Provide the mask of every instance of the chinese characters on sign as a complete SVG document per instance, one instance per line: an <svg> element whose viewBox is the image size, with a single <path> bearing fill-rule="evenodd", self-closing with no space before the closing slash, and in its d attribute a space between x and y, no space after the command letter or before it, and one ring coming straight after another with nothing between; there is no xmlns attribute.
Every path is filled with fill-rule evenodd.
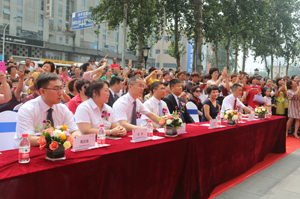
<svg viewBox="0 0 300 199"><path fill-rule="evenodd" d="M88 28L90 28L94 26L94 22L91 20L90 19L90 11L88 10L84 10L86 11L75 12L77 13L72 13L72 30L78 30Z"/></svg>

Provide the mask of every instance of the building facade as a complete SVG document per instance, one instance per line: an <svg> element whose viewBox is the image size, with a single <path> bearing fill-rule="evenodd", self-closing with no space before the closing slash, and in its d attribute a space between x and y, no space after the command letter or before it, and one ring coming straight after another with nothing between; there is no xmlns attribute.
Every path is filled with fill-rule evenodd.
<svg viewBox="0 0 300 199"><path fill-rule="evenodd" d="M5 60L12 56L23 58L28 57L34 59L47 60L45 59L79 62L86 62L91 59L97 61L109 53L108 62L112 64L112 60L115 56L121 65L123 45L123 28L118 28L113 31L108 30L106 23L101 24L100 29L95 28L91 28L72 31L72 13L85 10L98 4L98 0L0 0L0 51L2 55L3 30L6 24L10 23L6 30L5 43ZM125 60L127 64L129 59L133 60L133 67L137 67L137 56L126 50ZM154 55L155 49L152 47L148 63L155 63ZM47 5L52 12L47 12ZM99 34L95 34L95 30L99 31ZM18 18L13 20L14 16L18 16Z"/></svg>

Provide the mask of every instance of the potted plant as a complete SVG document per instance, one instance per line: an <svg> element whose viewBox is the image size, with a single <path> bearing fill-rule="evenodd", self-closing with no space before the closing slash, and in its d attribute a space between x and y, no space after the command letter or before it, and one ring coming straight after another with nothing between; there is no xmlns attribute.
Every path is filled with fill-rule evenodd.
<svg viewBox="0 0 300 199"><path fill-rule="evenodd" d="M229 109L231 110L225 110L224 115L223 113L223 117L226 121L227 119L227 126L235 126L238 122L239 119L238 112L237 110L233 110Z"/></svg>
<svg viewBox="0 0 300 199"><path fill-rule="evenodd" d="M174 113L170 115L166 115L162 117L158 118L159 124L162 126L160 127L165 127L165 136L168 137L176 137L177 135L177 129L181 127L182 123L182 120L180 118L180 111L178 114L177 110L173 112Z"/></svg>
<svg viewBox="0 0 300 199"><path fill-rule="evenodd" d="M258 119L265 119L266 115L269 114L267 107L263 106L261 107L256 107L255 110L255 114L258 115Z"/></svg>

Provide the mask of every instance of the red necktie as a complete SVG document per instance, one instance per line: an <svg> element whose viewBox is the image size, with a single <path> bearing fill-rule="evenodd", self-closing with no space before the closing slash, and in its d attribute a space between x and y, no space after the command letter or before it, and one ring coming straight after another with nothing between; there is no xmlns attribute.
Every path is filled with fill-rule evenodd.
<svg viewBox="0 0 300 199"><path fill-rule="evenodd" d="M237 106L236 108L236 100L235 98L234 106L234 110L236 110Z"/></svg>

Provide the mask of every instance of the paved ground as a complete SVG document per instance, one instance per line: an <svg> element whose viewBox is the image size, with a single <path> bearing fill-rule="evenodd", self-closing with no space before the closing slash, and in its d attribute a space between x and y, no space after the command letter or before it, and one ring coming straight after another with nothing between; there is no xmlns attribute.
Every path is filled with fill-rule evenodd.
<svg viewBox="0 0 300 199"><path fill-rule="evenodd" d="M300 149L281 159L265 169L259 172L240 183L230 189L213 198L216 199L300 199Z"/></svg>

